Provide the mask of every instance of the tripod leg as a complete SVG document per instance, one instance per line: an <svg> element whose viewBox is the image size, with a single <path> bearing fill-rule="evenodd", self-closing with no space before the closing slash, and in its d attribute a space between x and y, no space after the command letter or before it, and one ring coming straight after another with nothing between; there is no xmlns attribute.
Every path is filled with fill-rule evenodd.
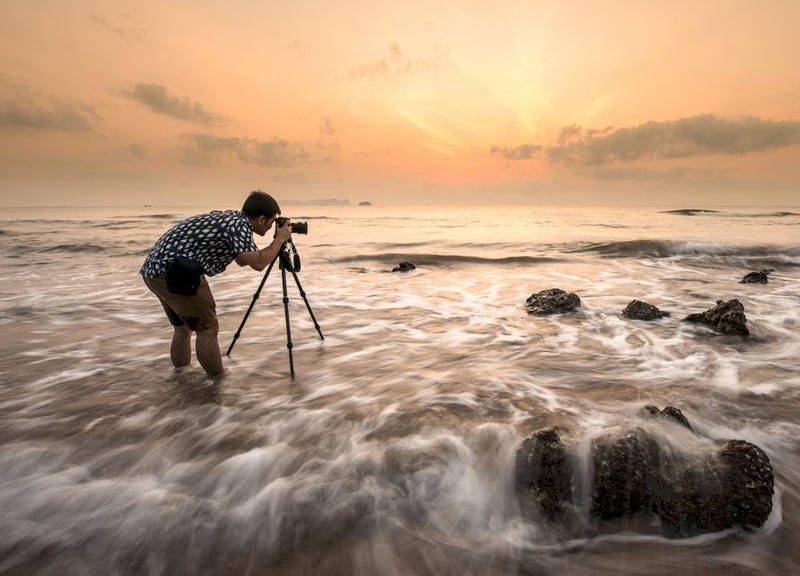
<svg viewBox="0 0 800 576"><path fill-rule="evenodd" d="M320 337L320 339L324 340L324 336L307 299L305 291L304 291L297 275L293 268L289 266L289 270L293 277L295 283L303 300L311 318L314 325ZM287 266L284 266L284 271Z"/></svg>
<svg viewBox="0 0 800 576"><path fill-rule="evenodd" d="M295 376L293 358L293 345L291 339L291 332L289 314L289 306L288 308L289 301L287 293L286 269L283 265L281 268L282 281L283 299L285 318L287 341L287 348L289 353L290 371L292 379Z"/></svg>
<svg viewBox="0 0 800 576"><path fill-rule="evenodd" d="M277 259L277 255L270 264L265 273L240 324L236 332L230 345L225 354L227 356L229 356L235 344L238 339L245 324L254 306L256 301L259 297L267 279Z"/></svg>

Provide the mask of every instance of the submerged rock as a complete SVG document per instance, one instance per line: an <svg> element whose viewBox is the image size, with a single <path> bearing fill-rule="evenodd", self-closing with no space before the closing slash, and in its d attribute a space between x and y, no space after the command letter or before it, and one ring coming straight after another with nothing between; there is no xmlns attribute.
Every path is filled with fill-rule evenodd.
<svg viewBox="0 0 800 576"><path fill-rule="evenodd" d="M768 275L775 270L770 268L765 268L760 271L756 272L751 272L745 275L739 283L753 283L768 284Z"/></svg>
<svg viewBox="0 0 800 576"><path fill-rule="evenodd" d="M619 526L618 521L639 521L649 528L660 525L664 535L670 537L687 537L734 527L755 528L763 525L771 513L774 477L768 457L759 447L743 440L729 440L721 449L701 457L662 445L656 436L642 428L636 428L621 435L609 435L593 440L589 456L590 503L587 520L598 528ZM536 433L523 442L516 452L515 482L523 513L533 518L545 517L560 524L568 524L571 518L563 512L580 510L574 486L582 485L574 464L575 452L564 445L554 429L546 429ZM691 430L691 425L678 408L666 407L663 411L654 406L645 406L642 415L671 419Z"/></svg>
<svg viewBox="0 0 800 576"><path fill-rule="evenodd" d="M570 458L556 431L552 429L545 429L536 433L524 441L516 453L515 482L523 510L533 517L540 512L550 519L554 518L561 512L563 504L572 499L573 470Z"/></svg>
<svg viewBox="0 0 800 576"><path fill-rule="evenodd" d="M746 325L747 320L744 311L743 305L736 298L726 302L718 300L716 306L702 313L694 313L687 316L684 320L689 322L702 323L711 326L715 331L725 334L748 336L749 330Z"/></svg>
<svg viewBox="0 0 800 576"><path fill-rule="evenodd" d="M649 321L659 319L666 316L670 316L670 313L659 310L656 306L650 304L639 300L632 300L622 312L623 316L631 319Z"/></svg>
<svg viewBox="0 0 800 576"><path fill-rule="evenodd" d="M526 299L526 309L529 314L540 315L571 312L582 306L579 297L573 293L569 293L557 288L553 288L533 294Z"/></svg>
<svg viewBox="0 0 800 576"><path fill-rule="evenodd" d="M658 513L666 535L672 537L688 537L729 528L737 525L747 529L757 528L764 525L771 512L774 483L774 476L768 457L759 447L743 440L731 440L717 453L711 462L688 467L680 471L677 481L664 480L662 484L669 487L663 491Z"/></svg>
<svg viewBox="0 0 800 576"><path fill-rule="evenodd" d="M725 477L729 500L741 504L734 508L734 521L745 527L758 527L763 525L771 511L774 486L774 475L768 456L758 446L743 440L730 440L720 452L721 459L726 466Z"/></svg>
<svg viewBox="0 0 800 576"><path fill-rule="evenodd" d="M656 495L653 488L659 482L660 462L660 451L657 442L641 429L637 429L616 440L601 439L592 445L593 472L592 477L591 513L603 520L634 516L640 512L653 510L656 503Z"/></svg>
<svg viewBox="0 0 800 576"><path fill-rule="evenodd" d="M412 262L403 261L393 268L391 272L405 272L416 269L416 267Z"/></svg>

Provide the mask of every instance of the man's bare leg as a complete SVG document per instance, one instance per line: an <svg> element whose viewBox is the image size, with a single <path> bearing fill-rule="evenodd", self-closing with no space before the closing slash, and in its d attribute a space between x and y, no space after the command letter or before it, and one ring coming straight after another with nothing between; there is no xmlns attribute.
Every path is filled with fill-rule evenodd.
<svg viewBox="0 0 800 576"><path fill-rule="evenodd" d="M191 360L191 331L184 325L180 326L174 326L174 332L170 352L172 363L176 369L188 366Z"/></svg>
<svg viewBox="0 0 800 576"><path fill-rule="evenodd" d="M197 332L195 345L197 358L201 365L210 376L220 376L224 373L218 339L218 328L215 327Z"/></svg>

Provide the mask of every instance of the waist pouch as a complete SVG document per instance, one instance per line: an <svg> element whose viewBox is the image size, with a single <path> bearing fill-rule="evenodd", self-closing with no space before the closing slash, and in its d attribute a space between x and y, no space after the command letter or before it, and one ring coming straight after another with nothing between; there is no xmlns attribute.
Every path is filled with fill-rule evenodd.
<svg viewBox="0 0 800 576"><path fill-rule="evenodd" d="M165 279L167 287L170 293L182 295L196 295L200 284L203 271L201 265L198 261L180 256L176 256L172 262L168 266Z"/></svg>

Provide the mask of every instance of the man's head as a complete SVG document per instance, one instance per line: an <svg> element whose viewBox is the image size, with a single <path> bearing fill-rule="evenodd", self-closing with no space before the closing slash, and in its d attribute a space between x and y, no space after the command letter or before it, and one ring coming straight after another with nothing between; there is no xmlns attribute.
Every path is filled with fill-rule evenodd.
<svg viewBox="0 0 800 576"><path fill-rule="evenodd" d="M272 225L276 216L281 213L280 208L276 200L268 194L261 191L252 191L242 206L242 211L248 218L255 233L263 237Z"/></svg>

